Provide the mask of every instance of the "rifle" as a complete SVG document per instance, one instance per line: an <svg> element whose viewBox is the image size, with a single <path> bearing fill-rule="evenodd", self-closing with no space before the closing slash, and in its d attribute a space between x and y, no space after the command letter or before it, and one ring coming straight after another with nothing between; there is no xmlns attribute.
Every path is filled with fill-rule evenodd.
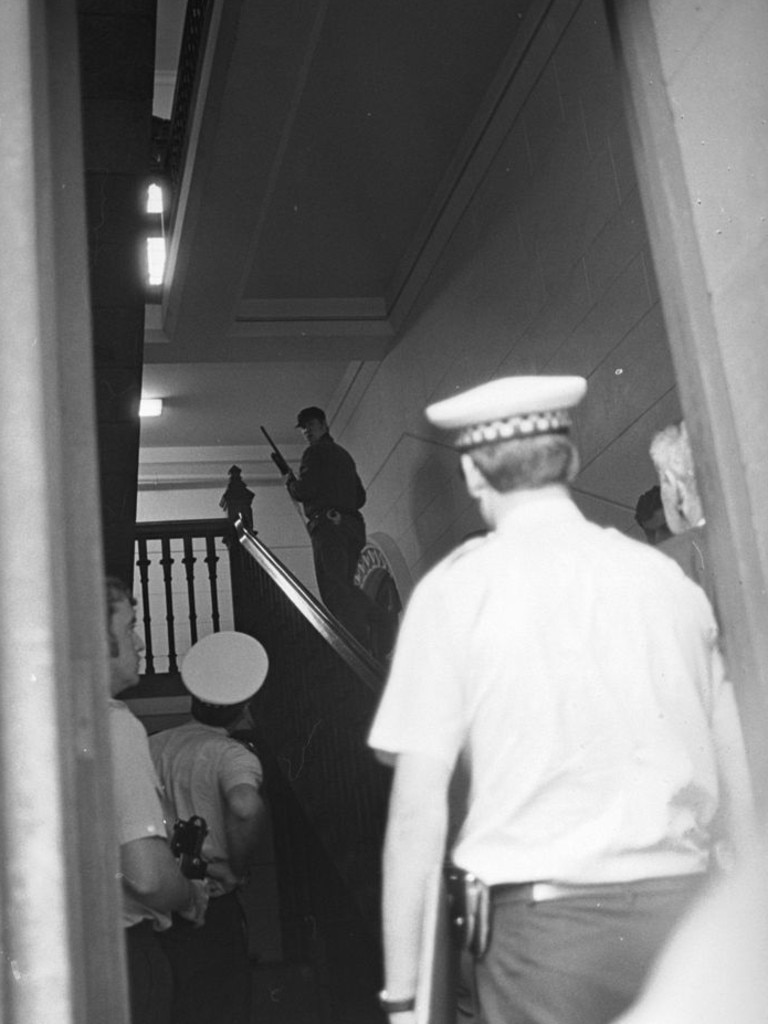
<svg viewBox="0 0 768 1024"><path fill-rule="evenodd" d="M273 450L270 454L271 459L275 464L282 476L288 475L291 479L295 479L294 473L265 428L261 426L261 430ZM304 526L308 529L307 523L297 500L289 493L292 502Z"/></svg>
<svg viewBox="0 0 768 1024"><path fill-rule="evenodd" d="M266 430L262 425L261 430L273 450L270 454L271 459L275 464L282 475L289 475L293 476L293 472L283 456Z"/></svg>

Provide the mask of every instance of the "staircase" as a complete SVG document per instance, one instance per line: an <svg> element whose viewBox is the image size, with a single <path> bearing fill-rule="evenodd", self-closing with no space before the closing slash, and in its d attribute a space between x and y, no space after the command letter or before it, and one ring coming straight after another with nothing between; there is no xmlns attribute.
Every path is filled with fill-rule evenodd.
<svg viewBox="0 0 768 1024"><path fill-rule="evenodd" d="M252 736L265 770L265 791L271 814L273 852L264 858L262 891L272 885L275 935L263 935L254 974L260 1020L325 1024L379 1024L382 1020L375 996L381 985L380 910L380 865L390 772L376 761L364 743L385 677L385 668L361 647L242 521L219 519L171 524L140 524L137 528L140 616L146 633L148 670L138 686L122 695L152 732L179 722L189 704L177 670L185 652L201 634L232 628L256 637L268 652L270 666L266 681L251 703L256 726ZM264 913L256 911L251 919L263 922Z"/></svg>

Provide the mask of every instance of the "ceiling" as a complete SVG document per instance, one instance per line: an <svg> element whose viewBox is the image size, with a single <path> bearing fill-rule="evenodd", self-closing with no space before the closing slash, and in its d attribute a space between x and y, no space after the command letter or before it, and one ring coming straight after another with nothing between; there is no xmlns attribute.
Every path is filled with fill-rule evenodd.
<svg viewBox="0 0 768 1024"><path fill-rule="evenodd" d="M460 0L276 0L231 0L214 5L173 229L162 305L148 306L143 393L166 399L162 418L143 421L140 487L149 459L153 484L158 483L157 463L178 467L220 445L260 458L259 424L265 424L279 444L300 443L293 428L297 409L310 403L325 406L331 419L361 364L384 357L416 296L423 273L417 272L431 234L489 115L508 53L536 0L484 0L480 6ZM155 114L169 116L186 0L158 0Z"/></svg>

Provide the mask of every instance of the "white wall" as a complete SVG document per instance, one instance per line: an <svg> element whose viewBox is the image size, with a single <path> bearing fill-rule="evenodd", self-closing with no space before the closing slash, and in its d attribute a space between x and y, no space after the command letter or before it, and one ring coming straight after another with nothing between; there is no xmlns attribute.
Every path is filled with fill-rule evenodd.
<svg viewBox="0 0 768 1024"><path fill-rule="evenodd" d="M647 451L652 433L681 415L603 6L600 0L584 0L569 21L571 1L556 2L541 37L554 40L550 59L519 77L532 83L464 209L411 310L392 352L379 365L369 364L357 376L334 420L333 436L353 453L369 496L365 510L368 532L387 539L414 580L466 535L482 525L461 481L456 454L422 417L427 403L499 375L536 372L585 374L590 392L577 417L576 430L584 465L576 486L576 499L589 517L641 537L633 518L637 497L657 481ZM315 586L311 555L302 528L281 487L256 485L245 479L256 494L253 517L263 539L308 586ZM139 519L216 516L221 490L139 493Z"/></svg>
<svg viewBox="0 0 768 1024"><path fill-rule="evenodd" d="M352 393L339 441L353 451L369 490L368 529L389 535L400 549L415 579L479 523L459 478L457 458L422 418L427 403L498 375L537 372L584 374L589 380L589 395L578 415L577 434L584 461L576 498L590 517L641 536L632 516L637 498L656 481L646 448L654 431L679 416L679 405L603 8L599 0L584 0L530 91L454 231L401 334L398 345L370 377L364 390Z"/></svg>

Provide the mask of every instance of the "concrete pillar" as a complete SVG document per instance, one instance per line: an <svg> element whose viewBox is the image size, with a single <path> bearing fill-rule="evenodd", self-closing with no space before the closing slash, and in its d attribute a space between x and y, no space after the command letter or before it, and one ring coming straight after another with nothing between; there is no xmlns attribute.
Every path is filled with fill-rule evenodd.
<svg viewBox="0 0 768 1024"><path fill-rule="evenodd" d="M0 969L0 1019L10 1024L127 1024L126 996L106 714L108 676L96 458L76 28L74 0L14 0L4 5L0 49L0 165L4 169L0 200L0 667L0 927L3 953Z"/></svg>

